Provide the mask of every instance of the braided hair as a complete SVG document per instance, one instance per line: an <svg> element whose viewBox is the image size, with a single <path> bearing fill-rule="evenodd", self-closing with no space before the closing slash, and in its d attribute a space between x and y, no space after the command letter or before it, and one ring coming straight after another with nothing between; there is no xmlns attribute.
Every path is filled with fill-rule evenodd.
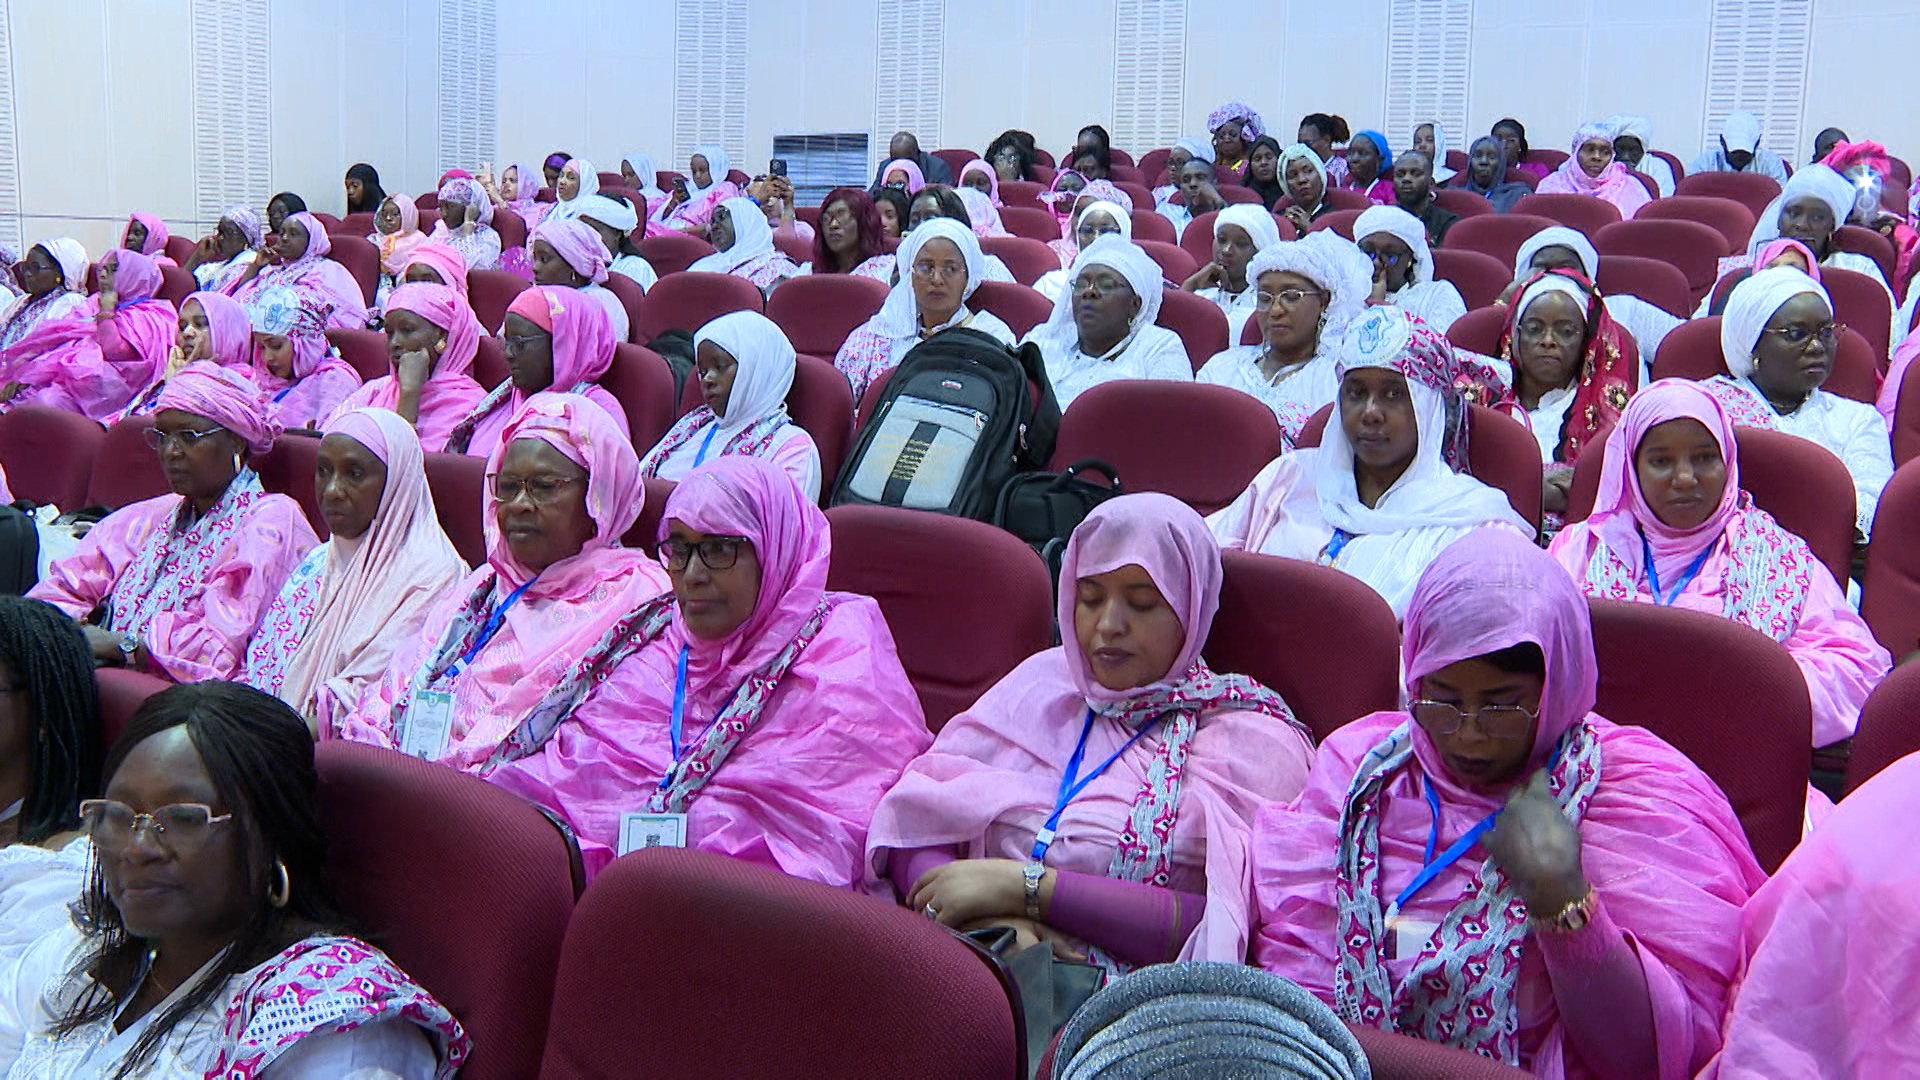
<svg viewBox="0 0 1920 1080"><path fill-rule="evenodd" d="M15 688L27 698L30 729L28 789L19 819L18 843L36 844L79 827L78 803L98 794L101 762L100 719L92 653L78 624L61 611L41 601L8 595L0 597L0 657L13 671ZM14 686L0 689L12 695Z"/></svg>

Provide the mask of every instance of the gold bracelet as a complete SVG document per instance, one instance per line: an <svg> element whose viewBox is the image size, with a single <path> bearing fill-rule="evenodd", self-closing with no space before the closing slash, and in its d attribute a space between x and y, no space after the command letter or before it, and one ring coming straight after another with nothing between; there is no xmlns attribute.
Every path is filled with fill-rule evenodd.
<svg viewBox="0 0 1920 1080"><path fill-rule="evenodd" d="M1582 896L1569 902L1553 915L1544 917L1529 916L1529 927L1535 932L1572 933L1582 930L1590 923L1597 905L1597 893L1590 884Z"/></svg>

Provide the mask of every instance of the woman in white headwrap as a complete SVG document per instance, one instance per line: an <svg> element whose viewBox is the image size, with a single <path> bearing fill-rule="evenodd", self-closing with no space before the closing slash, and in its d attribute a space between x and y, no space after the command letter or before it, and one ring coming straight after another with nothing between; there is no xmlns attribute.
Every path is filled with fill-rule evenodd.
<svg viewBox="0 0 1920 1080"><path fill-rule="evenodd" d="M761 207L749 197L729 198L713 211L707 236L715 252L696 261L688 268L692 271L729 274L746 279L767 295L782 281L798 274L798 267L774 246L772 230Z"/></svg>
<svg viewBox="0 0 1920 1080"><path fill-rule="evenodd" d="M1064 241L1073 245L1075 255L1103 237L1113 236L1130 243L1132 239L1132 221L1129 207L1119 203L1102 199L1086 203L1077 207L1071 219L1071 235ZM1062 269L1042 274L1033 287L1054 304L1067 292L1071 280L1072 260L1068 259Z"/></svg>
<svg viewBox="0 0 1920 1080"><path fill-rule="evenodd" d="M639 285L643 291L650 289L657 280L657 272L639 253L630 236L638 225L639 216L635 208L624 201L597 194L580 199L578 219L596 231L610 255L608 272L621 274Z"/></svg>
<svg viewBox="0 0 1920 1080"><path fill-rule="evenodd" d="M651 155L643 153L632 153L621 160L621 171L630 186L645 202L648 217L667 201L668 193L658 186L656 166Z"/></svg>
<svg viewBox="0 0 1920 1080"><path fill-rule="evenodd" d="M1760 250L1772 241L1783 238L1798 241L1814 253L1822 267L1843 269L1865 274L1887 289L1890 303L1894 303L1893 295L1876 262L1869 256L1837 249L1835 235L1854 210L1858 191L1850 180L1823 164L1812 164L1799 169L1784 185L1782 192L1761 214L1745 254L1720 259L1719 278L1744 270L1758 269L1755 264ZM1713 296L1711 290L1695 313L1695 317L1706 316ZM1897 342L1905 336L1905 326L1896 326L1890 340Z"/></svg>
<svg viewBox="0 0 1920 1080"><path fill-rule="evenodd" d="M1558 269L1578 270L1589 282L1596 280L1599 269L1600 255L1585 235L1571 228L1556 226L1542 230L1523 242L1516 255L1515 280L1509 288L1509 294L1541 272ZM1639 385L1651 385L1653 359L1666 335L1686 321L1645 300L1627 293L1603 297L1607 312L1620 327L1633 337L1640 356L1641 370Z"/></svg>
<svg viewBox="0 0 1920 1080"><path fill-rule="evenodd" d="M1434 262L1423 222L1400 207L1376 206L1363 211L1354 224L1354 241L1373 262L1371 301L1399 307L1443 333L1468 309L1453 283L1436 279Z"/></svg>
<svg viewBox="0 0 1920 1080"><path fill-rule="evenodd" d="M1437 186L1446 184L1457 172L1446 165L1449 141L1444 127L1437 123L1424 123L1417 126L1413 133L1412 148L1427 155L1432 163L1433 183Z"/></svg>
<svg viewBox="0 0 1920 1080"><path fill-rule="evenodd" d="M642 459L642 474L678 482L700 465L728 454L766 458L789 475L811 503L818 500L822 476L818 449L808 433L790 420L785 402L795 377L797 360L794 348L777 325L759 313L742 311L724 315L707 323L694 335L695 369L703 404L682 417Z"/></svg>
<svg viewBox="0 0 1920 1080"><path fill-rule="evenodd" d="M1721 344L1729 375L1716 376L1702 385L1722 403L1735 425L1781 431L1818 443L1841 459L1852 477L1856 502L1856 534L1869 538L1879 495L1894 472L1888 430L1875 406L1830 394L1821 388L1832 368L1837 342L1830 298L1821 285L1796 269L1778 266L1757 272L1734 288L1722 317Z"/></svg>
<svg viewBox="0 0 1920 1080"><path fill-rule="evenodd" d="M1653 179L1658 190L1658 197L1669 197L1674 194L1676 183L1671 166L1662 158L1652 153L1653 134L1650 120L1646 117L1621 114L1609 118L1603 123L1612 130L1616 159L1631 170L1642 173Z"/></svg>
<svg viewBox="0 0 1920 1080"><path fill-rule="evenodd" d="M1313 148L1303 143L1295 143L1283 149L1278 163L1279 177L1284 186L1291 204L1282 211L1303 235L1308 231L1313 221L1331 209L1324 199L1330 182L1327 167Z"/></svg>
<svg viewBox="0 0 1920 1080"><path fill-rule="evenodd" d="M1255 290L1255 319L1262 332L1261 344L1234 345L1209 360L1196 375L1197 381L1233 387L1262 400L1275 412L1288 447L1315 412L1333 402L1340 382L1335 374L1335 354L1349 324L1363 312L1370 291L1371 265L1357 247L1330 230L1268 247L1252 260L1246 273Z"/></svg>
<svg viewBox="0 0 1920 1080"><path fill-rule="evenodd" d="M1256 308L1255 296L1257 291L1248 275L1248 268L1256 255L1281 242L1276 220L1262 206L1238 203L1217 213L1213 226L1212 260L1187 279L1182 288L1215 303L1227 317L1230 345L1238 342L1245 324Z"/></svg>
<svg viewBox="0 0 1920 1080"><path fill-rule="evenodd" d="M76 318L89 314L86 287L88 260L84 247L71 238L62 237L38 243L29 250L17 274L26 292L14 298L0 317L0 350L13 345L43 322L53 319Z"/></svg>
<svg viewBox="0 0 1920 1080"><path fill-rule="evenodd" d="M1039 345L1055 395L1063 412L1079 394L1100 383L1129 378L1191 382L1194 371L1180 336L1154 323L1162 302L1162 273L1158 263L1132 242L1104 236L1082 250L1070 271L1071 286L1056 300L1051 318L1030 333L1025 341Z"/></svg>
<svg viewBox="0 0 1920 1080"><path fill-rule="evenodd" d="M970 311L965 302L983 279L985 261L976 235L969 226L950 218L929 219L905 236L895 254L901 277L878 312L845 340L834 361L850 382L856 404L874 381L893 369L916 344L945 330L964 327L988 334L1010 346L1017 341L1012 329L989 311Z"/></svg>
<svg viewBox="0 0 1920 1080"><path fill-rule="evenodd" d="M652 219L673 230L698 234L703 233L715 209L726 200L743 194L738 186L726 178L732 166L726 152L718 145L703 145L695 148L689 160L688 175L683 187L677 186L669 193L668 198L653 214Z"/></svg>
<svg viewBox="0 0 1920 1080"><path fill-rule="evenodd" d="M596 195L599 189L598 173L591 162L580 158L568 160L555 184L556 201L545 220L554 221L575 218L580 214L581 200Z"/></svg>

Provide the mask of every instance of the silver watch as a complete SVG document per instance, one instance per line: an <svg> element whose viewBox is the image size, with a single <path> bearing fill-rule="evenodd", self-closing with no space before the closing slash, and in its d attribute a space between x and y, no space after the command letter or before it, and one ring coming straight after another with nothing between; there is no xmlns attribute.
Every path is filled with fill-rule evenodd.
<svg viewBox="0 0 1920 1080"><path fill-rule="evenodd" d="M124 668L134 668L140 641L137 635L130 633L124 633L118 637L117 645L122 655Z"/></svg>
<svg viewBox="0 0 1920 1080"><path fill-rule="evenodd" d="M1025 911L1028 918L1037 922L1041 919L1040 900L1040 887L1047 869L1042 862L1035 860L1025 864L1023 868Z"/></svg>

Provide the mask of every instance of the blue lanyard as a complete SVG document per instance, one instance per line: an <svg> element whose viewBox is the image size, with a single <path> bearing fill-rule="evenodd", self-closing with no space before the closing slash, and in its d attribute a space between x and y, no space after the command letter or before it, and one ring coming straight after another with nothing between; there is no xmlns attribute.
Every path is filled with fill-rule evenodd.
<svg viewBox="0 0 1920 1080"><path fill-rule="evenodd" d="M1354 539L1354 535L1348 533L1341 529L1335 528L1325 549L1328 565L1335 563L1346 545Z"/></svg>
<svg viewBox="0 0 1920 1080"><path fill-rule="evenodd" d="M297 381L284 389L274 396L273 402L277 404L287 397L298 385Z"/></svg>
<svg viewBox="0 0 1920 1080"><path fill-rule="evenodd" d="M716 416L715 420L709 425L707 433L696 456L696 460L694 464L696 467L702 464L712 441L719 428L720 419Z"/></svg>
<svg viewBox="0 0 1920 1080"><path fill-rule="evenodd" d="M1714 549L1714 544L1710 543L1688 567L1670 593L1662 595L1653 553L1646 537L1642 534L1643 551L1649 584L1656 604L1662 606L1672 606L1684 590L1701 572L1707 559Z"/></svg>
<svg viewBox="0 0 1920 1080"><path fill-rule="evenodd" d="M1436 858L1435 851L1440 824L1440 809L1438 795L1429 779L1423 778L1424 793L1431 811L1431 831L1425 846L1424 865L1408 886L1401 891L1387 911L1386 918L1390 920L1398 914L1405 904L1474 846L1497 822L1500 811L1496 809L1475 825Z"/></svg>
<svg viewBox="0 0 1920 1080"><path fill-rule="evenodd" d="M686 696L687 674L690 646L682 645L676 664L676 676L674 698L670 715L669 734L672 759L658 784L659 789L664 791L671 786L681 761L683 730ZM716 714L715 720L729 708L740 687L736 688Z"/></svg>
<svg viewBox="0 0 1920 1080"><path fill-rule="evenodd" d="M448 673L450 677L457 678L498 632L503 624L506 613L539 578L537 574L525 583L512 591L503 602L493 609L476 640L450 668Z"/></svg>
<svg viewBox="0 0 1920 1080"><path fill-rule="evenodd" d="M1087 714L1079 740L1063 774L1054 807L1044 826L1037 833L1030 857L1033 862L1042 862L1050 846L1065 810L1072 800L1101 775L1122 755L1158 724L1160 717L1156 716L1144 721L1125 743L1084 778L1078 777L1096 714L1090 707Z"/></svg>

